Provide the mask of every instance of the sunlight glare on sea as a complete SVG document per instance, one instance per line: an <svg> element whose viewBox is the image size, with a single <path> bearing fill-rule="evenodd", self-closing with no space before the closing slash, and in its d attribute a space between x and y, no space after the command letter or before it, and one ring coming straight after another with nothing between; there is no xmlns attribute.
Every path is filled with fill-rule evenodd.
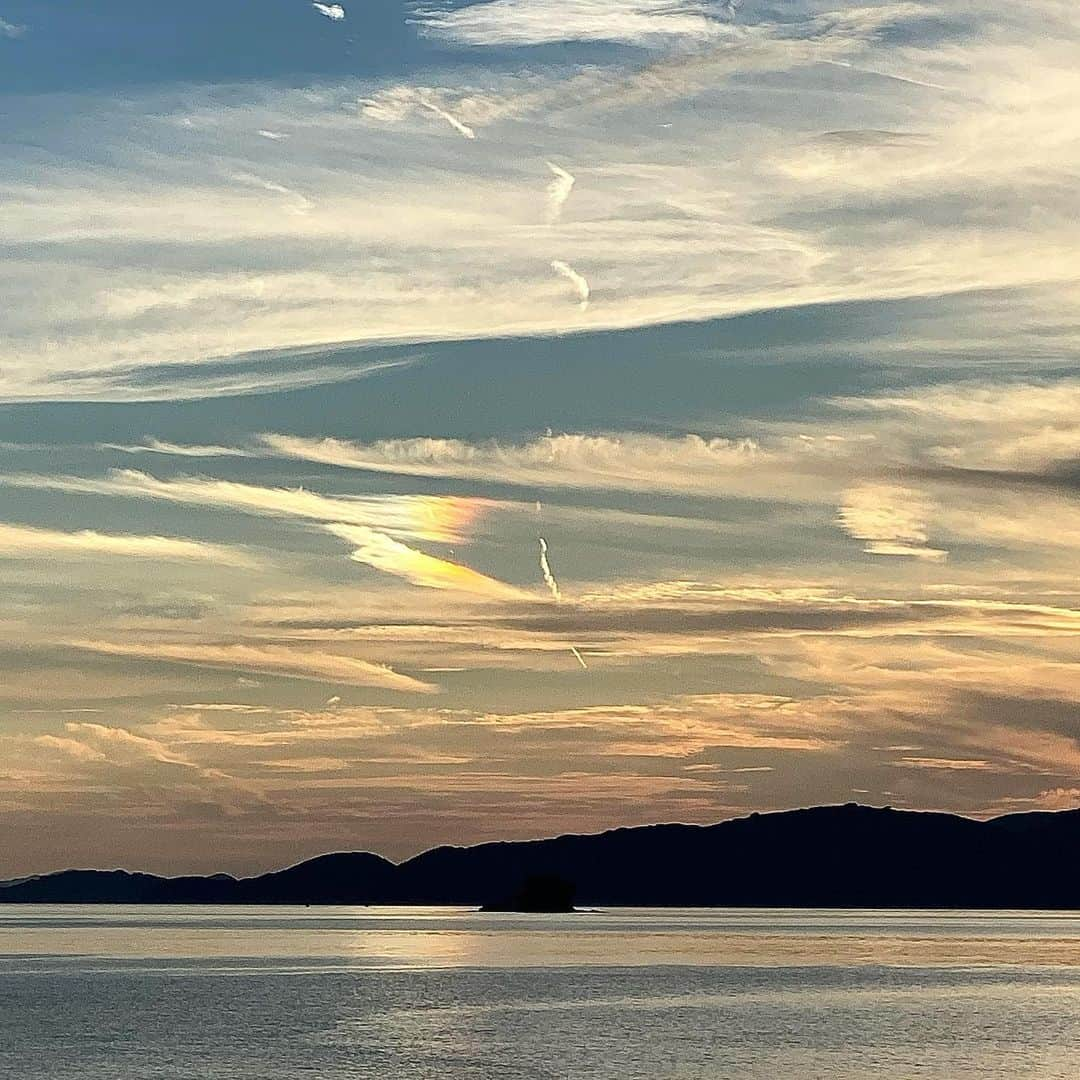
<svg viewBox="0 0 1080 1080"><path fill-rule="evenodd" d="M216 1080L325 1078L667 1078L717 1080L800 1077L957 1080L1023 1077L1072 1080L1080 1054L1080 918L1052 913L610 910L567 916L482 915L458 908L172 908L32 906L0 912L0 1074L35 1080L171 1080L198 1075Z"/></svg>

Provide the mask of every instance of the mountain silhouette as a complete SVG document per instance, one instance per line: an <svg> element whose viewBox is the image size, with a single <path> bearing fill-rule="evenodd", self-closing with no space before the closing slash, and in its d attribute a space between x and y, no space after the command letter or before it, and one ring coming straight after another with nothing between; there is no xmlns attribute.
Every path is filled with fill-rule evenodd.
<svg viewBox="0 0 1080 1080"><path fill-rule="evenodd" d="M536 881L561 882L566 895L585 905L988 908L1080 909L1080 810L1015 814L984 821L942 813L903 811L850 804L753 815L708 826L664 824L529 841L435 848L399 864L365 852L324 855L288 868L241 880L225 875L171 878L119 870L70 870L0 884L0 903L371 904L453 904L520 910L536 896Z"/></svg>

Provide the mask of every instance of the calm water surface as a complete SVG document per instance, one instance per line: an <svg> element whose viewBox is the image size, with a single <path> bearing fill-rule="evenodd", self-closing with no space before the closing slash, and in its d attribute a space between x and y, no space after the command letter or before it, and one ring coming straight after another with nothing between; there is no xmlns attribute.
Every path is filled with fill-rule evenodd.
<svg viewBox="0 0 1080 1080"><path fill-rule="evenodd" d="M1059 914L616 910L568 916L483 915L459 909L329 908L174 908L33 906L0 908L0 1076L32 1080L248 1080L387 1078L593 1078L739 1080L1031 1078L1073 1080L1080 1075L1080 917Z"/></svg>

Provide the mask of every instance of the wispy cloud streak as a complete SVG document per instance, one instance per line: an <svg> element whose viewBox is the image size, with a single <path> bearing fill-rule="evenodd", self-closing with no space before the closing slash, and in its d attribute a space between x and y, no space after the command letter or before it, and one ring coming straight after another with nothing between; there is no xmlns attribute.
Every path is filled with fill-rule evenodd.
<svg viewBox="0 0 1080 1080"><path fill-rule="evenodd" d="M444 108L432 100L426 95L421 94L418 98L418 102L422 107L444 121L465 138L471 140L475 140L477 136L474 129L460 120Z"/></svg>
<svg viewBox="0 0 1080 1080"><path fill-rule="evenodd" d="M553 176L546 189L547 199L547 220L549 224L554 224L560 219L562 211L572 192L577 179L569 172L553 162L547 161L546 165Z"/></svg>
<svg viewBox="0 0 1080 1080"><path fill-rule="evenodd" d="M699 0L613 0L605 3L584 0L489 0L459 8L425 8L417 12L417 22L426 33L473 46L523 46L565 41L602 41L623 42L640 46L659 46L680 40L703 41L723 32L723 27L712 15L710 5Z"/></svg>
<svg viewBox="0 0 1080 1080"><path fill-rule="evenodd" d="M484 480L533 487L580 489L653 490L704 494L716 490L719 477L756 467L769 459L765 451L751 439L706 438L698 435L674 437L623 433L615 434L557 434L522 443L496 442L469 443L461 440L425 438L397 439L366 444L337 439L311 439L280 434L267 434L260 438L270 451L283 456L361 470L403 475Z"/></svg>
<svg viewBox="0 0 1080 1080"><path fill-rule="evenodd" d="M548 545L544 537L539 537L539 565L544 582L555 601L561 601L561 592L557 581L552 572L548 557Z"/></svg>
<svg viewBox="0 0 1080 1080"><path fill-rule="evenodd" d="M393 534L449 544L462 539L472 522L491 505L483 500L397 495L356 497L326 496L302 489L267 488L231 481L197 477L162 480L135 470L112 470L106 479L20 475L0 476L0 486L156 500L196 506L233 510L261 516L344 523L378 528Z"/></svg>
<svg viewBox="0 0 1080 1080"><path fill-rule="evenodd" d="M588 307L591 295L591 288L587 279L567 263L561 260L552 260L550 265L553 271L570 282L579 299L581 311Z"/></svg>
<svg viewBox="0 0 1080 1080"><path fill-rule="evenodd" d="M115 642L94 640L73 640L66 643L73 648L114 656L215 668L231 669L412 693L430 694L439 691L437 686L397 672L386 666L339 654L300 650L274 644L223 644Z"/></svg>
<svg viewBox="0 0 1080 1080"><path fill-rule="evenodd" d="M216 565L252 567L257 561L248 554L237 549L200 541L159 536L117 535L88 530L69 532L22 525L0 524L0 558L83 557L106 556L167 561L196 562L209 562Z"/></svg>

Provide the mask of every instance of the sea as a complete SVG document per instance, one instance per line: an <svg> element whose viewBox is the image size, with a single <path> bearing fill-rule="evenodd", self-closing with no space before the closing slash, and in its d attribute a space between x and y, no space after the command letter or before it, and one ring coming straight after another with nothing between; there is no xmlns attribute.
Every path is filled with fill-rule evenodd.
<svg viewBox="0 0 1080 1080"><path fill-rule="evenodd" d="M557 916L496 914L449 908L237 908L28 906L0 908L0 1077L16 1080L369 1080L526 1080L660 1080L1002 1080L1006 1078L1073 1080L1080 1076L1080 916L1054 913L973 912L609 909Z"/></svg>

